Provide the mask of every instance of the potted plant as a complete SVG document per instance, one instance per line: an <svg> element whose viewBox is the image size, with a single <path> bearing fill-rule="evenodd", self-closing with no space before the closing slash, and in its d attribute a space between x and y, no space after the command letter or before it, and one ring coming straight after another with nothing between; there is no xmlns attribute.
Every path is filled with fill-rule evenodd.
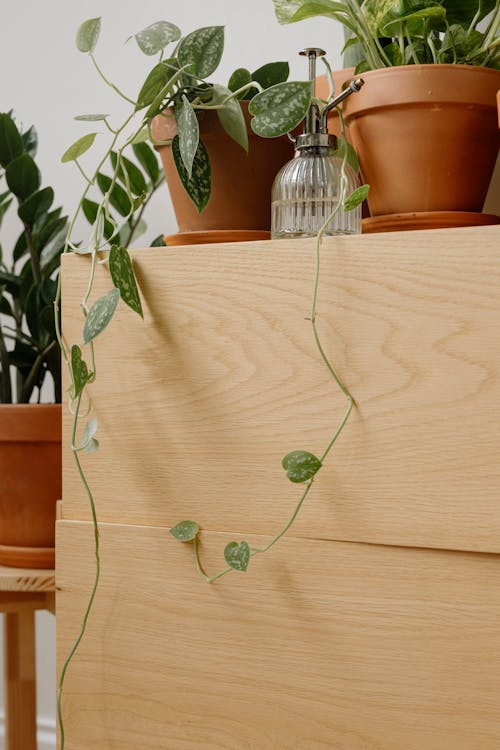
<svg viewBox="0 0 500 750"><path fill-rule="evenodd" d="M11 254L0 255L0 564L22 567L54 567L55 504L61 496L61 388L60 355L53 304L57 289L61 253L65 245L68 223L60 208L53 208L54 192L51 187L41 187L40 172L35 161L37 138L34 127L24 132L19 129L11 113L2 113L0 119L0 228L7 212L16 210L21 230ZM103 165L95 180L96 188L108 195L109 206L103 228L105 236L114 233L125 248L145 230L144 211L151 197L163 181L154 151L145 143L134 144L135 157L143 169L124 157L114 185ZM82 213L92 225L96 220L99 204L85 196L81 205ZM124 187L127 182L133 201L142 196L135 211ZM117 153L110 151L110 166L116 165ZM49 397L53 397L54 403L40 403ZM152 244L161 244L158 237Z"/></svg>
<svg viewBox="0 0 500 750"><path fill-rule="evenodd" d="M500 5L492 1L459 3L454 0L429 0L424 4L409 0L400 3L375 0L360 3L356 0L310 2L306 0L273 0L280 23L288 23L319 15L325 15L341 22L353 35L347 47L357 44L362 57L355 74L362 73L366 84L358 96L345 103L345 116L365 181L370 184L369 206L375 222L382 222L385 228L410 228L422 226L454 226L496 220L480 214L498 153L498 133L495 115L495 95L500 86ZM484 29L479 31L478 26L482 21Z"/></svg>
<svg viewBox="0 0 500 750"><path fill-rule="evenodd" d="M61 395L60 354L56 336L52 302L57 282L60 252L64 243L67 221L60 208L53 208L54 193L51 187L41 188L40 173L35 161L37 139L34 127L22 133L10 113L0 114L0 178L3 184L0 196L0 223L9 209L16 209L21 231L13 249L12 260L0 258L0 564L24 567L52 567L54 563L54 537L55 505L61 494ZM52 380L54 403L42 405L43 389L48 388Z"/></svg>
<svg viewBox="0 0 500 750"><path fill-rule="evenodd" d="M177 27L164 23L164 37L145 50L149 54L167 40L177 43L173 55L155 65L138 96L138 106L149 105L152 138L160 152L179 228L180 234L170 240L178 244L185 242L254 239L269 236L271 187L276 173L293 155L293 145L286 135L302 121L310 100L310 87L304 82L288 82L289 67L287 62L271 62L252 72L244 68L237 69L225 85L207 81L219 65L224 46L224 27L216 26L198 29L183 37ZM261 94L253 111L252 102L257 94ZM158 95L158 81L165 87ZM268 91L268 98L262 96L263 91Z"/></svg>

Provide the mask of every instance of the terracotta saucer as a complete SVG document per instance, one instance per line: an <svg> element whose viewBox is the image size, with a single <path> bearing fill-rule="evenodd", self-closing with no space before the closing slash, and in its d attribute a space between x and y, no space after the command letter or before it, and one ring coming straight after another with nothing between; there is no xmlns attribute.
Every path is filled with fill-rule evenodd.
<svg viewBox="0 0 500 750"><path fill-rule="evenodd" d="M488 214L472 212L438 211L434 212L420 212L384 215L366 218L362 222L362 233L370 233L447 228L453 228L471 226L491 225L500 223L500 216Z"/></svg>
<svg viewBox="0 0 500 750"><path fill-rule="evenodd" d="M214 230L206 231L182 232L164 237L165 244L170 247L175 246L219 243L238 242L244 242L270 239L270 231L262 230Z"/></svg>

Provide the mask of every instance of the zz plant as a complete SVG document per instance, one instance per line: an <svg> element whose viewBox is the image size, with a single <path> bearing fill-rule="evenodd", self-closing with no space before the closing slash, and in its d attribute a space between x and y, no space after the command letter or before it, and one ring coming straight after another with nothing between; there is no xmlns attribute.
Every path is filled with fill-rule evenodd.
<svg viewBox="0 0 500 750"><path fill-rule="evenodd" d="M60 253L62 249L67 226L67 217L62 215L62 209L54 206L54 190L50 187L41 187L41 175L35 160L38 140L34 126L22 132L10 112L0 114L0 183L3 183L0 194L0 227L7 213L15 210L21 231L15 243L9 265L0 248L0 374L0 402L5 403L27 403L35 397L39 402L44 381L51 376L53 381L55 402L61 402L60 356L55 328L52 302L56 293Z"/></svg>

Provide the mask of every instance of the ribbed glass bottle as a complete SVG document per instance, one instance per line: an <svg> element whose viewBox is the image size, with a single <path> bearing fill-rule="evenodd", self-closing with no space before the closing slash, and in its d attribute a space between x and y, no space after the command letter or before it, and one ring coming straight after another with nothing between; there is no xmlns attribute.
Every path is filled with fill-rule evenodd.
<svg viewBox="0 0 500 750"><path fill-rule="evenodd" d="M328 148L321 146L298 151L294 159L284 165L275 178L272 191L272 212L271 235L273 239L316 236L318 232L335 208L339 200L340 192L342 160ZM361 206L347 212L341 206L324 231L325 236L361 233ZM360 185L356 173L347 163L345 169L346 184L344 197L348 196Z"/></svg>

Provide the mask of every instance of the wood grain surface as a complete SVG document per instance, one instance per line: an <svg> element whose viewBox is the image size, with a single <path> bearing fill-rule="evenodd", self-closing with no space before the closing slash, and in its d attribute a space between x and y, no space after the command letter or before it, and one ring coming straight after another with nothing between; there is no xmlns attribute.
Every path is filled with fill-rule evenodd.
<svg viewBox="0 0 500 750"><path fill-rule="evenodd" d="M210 587L198 577L192 564L192 545L176 542L165 529L104 524L101 528L103 578L84 640L68 673L63 702L68 750L150 750L420 750L497 750L500 745L499 699L500 691L500 557L491 555L288 538L245 574L235 573ZM58 526L58 655L60 664L77 634L93 577L92 529L90 523L59 521ZM203 554L211 571L219 567L224 545L232 535L209 532L203 535ZM263 538L250 537L249 543L263 543Z"/></svg>
<svg viewBox="0 0 500 750"><path fill-rule="evenodd" d="M313 241L301 240L134 251L133 256L145 308L145 322L122 304L110 327L96 340L97 382L91 388L93 412L99 421L100 454L83 457L102 521L169 526L187 517L195 519L207 530L271 534L280 529L289 515L301 490L289 484L281 468L281 457L295 448L321 453L345 411L345 401L317 356L308 319L315 263ZM500 312L500 227L330 238L323 245L318 324L326 347L340 375L356 398L357 408L315 484L294 530L296 536L440 548L500 552L500 349L498 339ZM88 257L72 256L63 259L64 333L69 344L81 342L82 318L78 307L87 285ZM70 449L65 451L63 518L89 519L87 500L74 468ZM108 269L98 267L95 298L112 289ZM66 413L64 433L68 444L71 416Z"/></svg>
<svg viewBox="0 0 500 750"><path fill-rule="evenodd" d="M15 568L4 566L0 566L0 591L40 592L50 592L55 590L55 570L39 570Z"/></svg>

